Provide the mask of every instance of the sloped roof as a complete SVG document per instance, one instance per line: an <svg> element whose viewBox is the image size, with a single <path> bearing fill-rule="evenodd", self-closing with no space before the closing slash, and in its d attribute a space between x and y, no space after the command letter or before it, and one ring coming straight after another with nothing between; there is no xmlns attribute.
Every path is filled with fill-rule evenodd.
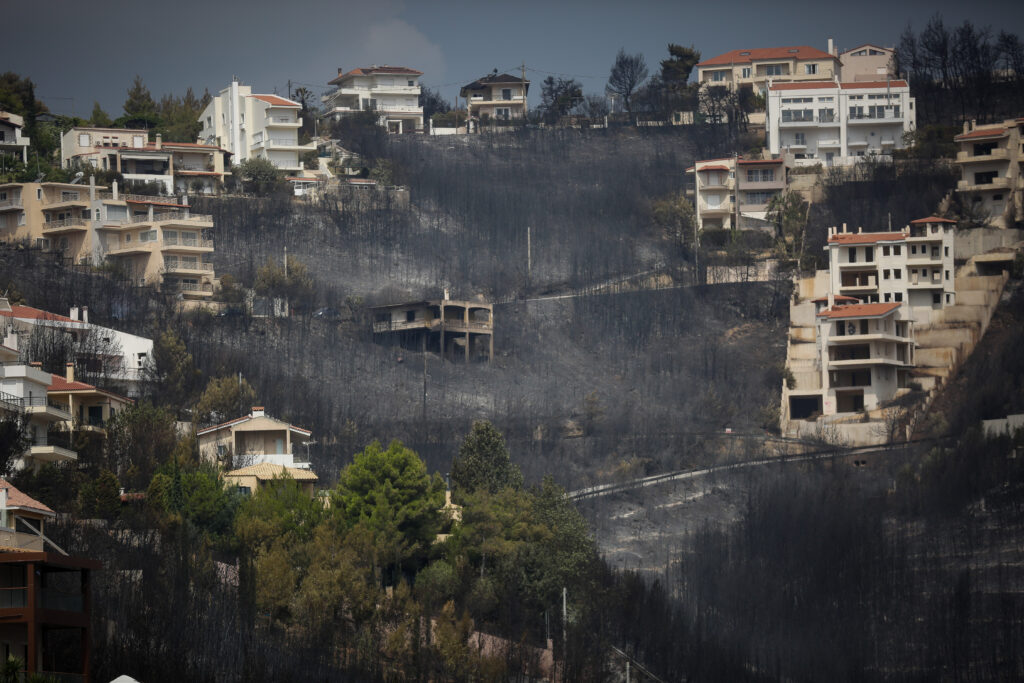
<svg viewBox="0 0 1024 683"><path fill-rule="evenodd" d="M197 432L197 436L199 436L230 427L239 425L252 420L261 418L270 420L286 426L290 429L306 435L311 435L312 431L295 426L283 421L265 414L260 416L255 417L250 414L213 426L202 429Z"/></svg>
<svg viewBox="0 0 1024 683"><path fill-rule="evenodd" d="M1004 127L995 127L993 128L980 128L955 136L954 140L961 140L991 137L1001 137L1005 135L1008 129Z"/></svg>
<svg viewBox="0 0 1024 683"><path fill-rule="evenodd" d="M904 239L908 236L903 232L874 232L872 233L839 233L832 235L828 238L829 243L842 245L859 244L868 244L886 241L899 241Z"/></svg>
<svg viewBox="0 0 1024 683"><path fill-rule="evenodd" d="M890 80L866 81L843 82L839 84L842 89L863 89L889 87L908 87L908 81L892 79Z"/></svg>
<svg viewBox="0 0 1024 683"><path fill-rule="evenodd" d="M874 44L867 43L858 46L844 51L840 53L840 56L852 53L865 48L873 48L879 50L885 51L887 53L891 54L894 52L893 48L889 48L881 46Z"/></svg>
<svg viewBox="0 0 1024 683"><path fill-rule="evenodd" d="M909 222L912 224L941 223L954 224L957 222L956 221L942 217L938 217L933 215L925 218L916 219Z"/></svg>
<svg viewBox="0 0 1024 683"><path fill-rule="evenodd" d="M832 298L836 302L849 302L851 303L860 301L855 297L843 295L836 295ZM822 296L824 297L819 297L812 300L813 303L817 303L828 302L828 296Z"/></svg>
<svg viewBox="0 0 1024 683"><path fill-rule="evenodd" d="M26 306L18 305L11 305L11 311L6 311L0 310L0 315L19 319L48 320L61 322L82 323L69 317Z"/></svg>
<svg viewBox="0 0 1024 683"><path fill-rule="evenodd" d="M730 167L723 165L707 165L709 166L704 166L698 169L698 171L728 171Z"/></svg>
<svg viewBox="0 0 1024 683"><path fill-rule="evenodd" d="M76 392L81 391L90 391L109 396L128 403L134 402L128 398L83 382L77 381L68 382L65 376L53 373L51 372L52 382L47 389L48 393Z"/></svg>
<svg viewBox="0 0 1024 683"><path fill-rule="evenodd" d="M4 479L0 478L0 489L7 489L7 499L8 508L20 508L32 511L49 516L55 516L56 513L46 505L32 498L15 487Z"/></svg>
<svg viewBox="0 0 1024 683"><path fill-rule="evenodd" d="M268 481L286 474L297 481L318 481L317 475L309 470L286 467L287 466L268 463L261 463L226 472L223 477L236 477L253 476L262 481Z"/></svg>
<svg viewBox="0 0 1024 683"><path fill-rule="evenodd" d="M423 72L403 66L373 66L353 69L346 73L340 74L327 83L333 85L351 78L360 76L383 75L414 75L418 76L423 74Z"/></svg>
<svg viewBox="0 0 1024 683"><path fill-rule="evenodd" d="M252 94L248 96L265 102L273 106L288 107L302 107L299 103L276 95L266 94Z"/></svg>
<svg viewBox="0 0 1024 683"><path fill-rule="evenodd" d="M529 85L530 81L526 80L519 76L515 76L505 73L499 74L490 74L480 78L464 86L461 90L474 90L483 88L490 85L510 83L508 84L524 84Z"/></svg>
<svg viewBox="0 0 1024 683"><path fill-rule="evenodd" d="M817 317L827 317L831 319L838 318L854 318L875 317L885 315L899 308L901 304L897 302L881 303L855 304L834 306L819 313Z"/></svg>
<svg viewBox="0 0 1024 683"><path fill-rule="evenodd" d="M698 63L697 67L726 65L748 63L755 61L790 59L806 60L811 59L837 59L834 55L810 46L791 46L787 47L748 49L742 49L734 50Z"/></svg>

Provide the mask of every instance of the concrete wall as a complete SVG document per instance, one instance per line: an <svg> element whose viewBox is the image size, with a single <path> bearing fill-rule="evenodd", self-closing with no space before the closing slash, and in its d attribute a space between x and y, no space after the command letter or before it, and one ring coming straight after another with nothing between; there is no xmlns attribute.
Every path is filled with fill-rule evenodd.
<svg viewBox="0 0 1024 683"><path fill-rule="evenodd" d="M955 239L955 254L958 259L966 259L971 256L983 253L999 247L1010 246L1024 239L1024 231L1016 229L980 228L956 230Z"/></svg>
<svg viewBox="0 0 1024 683"><path fill-rule="evenodd" d="M1009 415L1004 419L982 420L983 432L986 437L993 437L1007 434L1012 436L1019 430L1024 429L1024 414L1017 414L1013 415Z"/></svg>

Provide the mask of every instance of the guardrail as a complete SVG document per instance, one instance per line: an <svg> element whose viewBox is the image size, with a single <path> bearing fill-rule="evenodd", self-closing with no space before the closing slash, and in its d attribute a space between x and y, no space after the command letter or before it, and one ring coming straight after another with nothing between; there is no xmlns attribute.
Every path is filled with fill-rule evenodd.
<svg viewBox="0 0 1024 683"><path fill-rule="evenodd" d="M71 218L52 221L44 223L43 228L44 232L50 229L54 229L75 226L87 227L87 219L79 217L77 218Z"/></svg>

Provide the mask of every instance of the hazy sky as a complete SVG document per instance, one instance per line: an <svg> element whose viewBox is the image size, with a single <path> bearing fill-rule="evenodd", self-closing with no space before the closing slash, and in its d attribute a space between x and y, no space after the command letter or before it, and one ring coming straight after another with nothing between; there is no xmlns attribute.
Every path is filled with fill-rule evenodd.
<svg viewBox="0 0 1024 683"><path fill-rule="evenodd" d="M919 30L937 10L950 26L969 18L978 26L1024 34L1024 3L1019 0L959 2L950 1L770 2L607 0L449 0L406 2L398 0L247 0L243 2L181 0L159 3L119 0L0 0L6 24L0 44L0 67L34 79L37 95L54 111L88 117L96 100L116 118L134 74L140 74L153 94L219 91L234 75L260 92L286 93L289 80L322 93L339 69L380 64L411 66L425 72L422 81L452 100L460 86L494 69L515 71L525 62L528 79L538 84L549 73L575 76L588 92L601 92L617 49L643 53L653 73L669 42L694 45L706 58L737 48L809 45L824 49L830 36L841 49L869 42L893 45L908 22ZM531 88L531 100L538 98L539 86Z"/></svg>

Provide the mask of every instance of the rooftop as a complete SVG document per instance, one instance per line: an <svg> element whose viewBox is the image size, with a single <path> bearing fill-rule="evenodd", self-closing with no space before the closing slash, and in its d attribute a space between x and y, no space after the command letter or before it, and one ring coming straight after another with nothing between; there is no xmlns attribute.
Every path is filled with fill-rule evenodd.
<svg viewBox="0 0 1024 683"><path fill-rule="evenodd" d="M834 55L810 46L792 46L786 47L734 50L698 63L698 67L749 63L755 61L793 59L805 60L812 59L837 59Z"/></svg>
<svg viewBox="0 0 1024 683"><path fill-rule="evenodd" d="M286 475L297 481L318 481L317 475L309 470L293 468L269 463L261 463L230 471L224 474L225 477L240 477L253 476L262 481L269 481Z"/></svg>
<svg viewBox="0 0 1024 683"><path fill-rule="evenodd" d="M871 232L867 233L837 233L829 236L828 240L830 244L848 245L855 244L870 244L878 242L882 242L901 241L907 237L906 233L902 232Z"/></svg>
<svg viewBox="0 0 1024 683"><path fill-rule="evenodd" d="M897 302L879 303L859 304L837 305L818 313L818 317L837 318L855 318L876 317L883 316L899 308L901 304Z"/></svg>
<svg viewBox="0 0 1024 683"><path fill-rule="evenodd" d="M423 74L423 72L403 66L374 65L370 67L355 68L346 73L342 73L341 69L336 77L328 82L328 84L334 85L351 78L360 76L383 75L411 75L418 76Z"/></svg>
<svg viewBox="0 0 1024 683"><path fill-rule="evenodd" d="M949 219L932 215L928 217L924 218L916 219L909 222L912 224L942 223L952 224L956 224L956 221Z"/></svg>
<svg viewBox="0 0 1024 683"><path fill-rule="evenodd" d="M55 512L47 506L25 494L4 479L0 478L0 489L6 489L7 493L7 503L8 509L15 508L32 511L49 516L55 516Z"/></svg>
<svg viewBox="0 0 1024 683"><path fill-rule="evenodd" d="M266 94L252 94L248 96L265 102L273 106L284 107L290 107L301 108L301 104L297 102L276 95Z"/></svg>
<svg viewBox="0 0 1024 683"><path fill-rule="evenodd" d="M955 136L954 140L962 140L982 138L993 137L1001 137L1005 135L1008 128L1001 126L985 128L976 128L975 130Z"/></svg>

